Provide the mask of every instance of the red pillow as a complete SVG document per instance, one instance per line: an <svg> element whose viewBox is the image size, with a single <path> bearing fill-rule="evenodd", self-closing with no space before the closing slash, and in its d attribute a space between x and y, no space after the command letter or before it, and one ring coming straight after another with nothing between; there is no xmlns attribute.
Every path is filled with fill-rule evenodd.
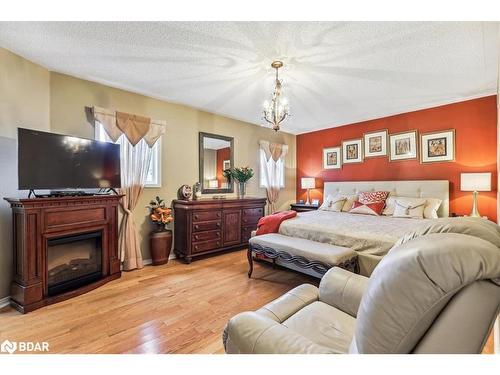
<svg viewBox="0 0 500 375"><path fill-rule="evenodd" d="M359 195L358 201L363 204L368 204L378 202L385 202L388 196L389 196L389 192L385 191L377 191L373 192L360 192Z"/></svg>
<svg viewBox="0 0 500 375"><path fill-rule="evenodd" d="M353 205L353 206L349 212L351 213L358 214L365 214L369 215L380 216L385 206L385 201L369 203L367 204L363 204L358 201L355 201Z"/></svg>

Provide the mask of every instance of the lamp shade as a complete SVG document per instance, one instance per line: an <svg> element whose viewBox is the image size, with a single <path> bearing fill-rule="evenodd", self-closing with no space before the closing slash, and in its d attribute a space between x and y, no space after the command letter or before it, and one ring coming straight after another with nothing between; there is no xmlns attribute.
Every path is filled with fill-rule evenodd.
<svg viewBox="0 0 500 375"><path fill-rule="evenodd" d="M461 173L461 191L491 191L491 173Z"/></svg>
<svg viewBox="0 0 500 375"><path fill-rule="evenodd" d="M314 189L315 187L315 178L308 177L305 177L301 178L301 188L304 189Z"/></svg>

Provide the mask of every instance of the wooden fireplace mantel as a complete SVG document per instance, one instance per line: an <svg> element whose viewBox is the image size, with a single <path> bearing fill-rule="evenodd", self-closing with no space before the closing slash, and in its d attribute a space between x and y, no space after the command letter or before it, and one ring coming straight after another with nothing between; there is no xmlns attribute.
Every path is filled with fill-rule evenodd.
<svg viewBox="0 0 500 375"><path fill-rule="evenodd" d="M98 195L96 196L62 197L21 199L15 198L5 198L11 205L13 221L13 229L14 273L11 288L11 305L19 311L23 313L85 293L121 276L120 261L118 254L118 206L121 195ZM49 296L47 290L47 243L49 239L74 234L102 231L102 278L92 283L71 291L54 296Z"/></svg>

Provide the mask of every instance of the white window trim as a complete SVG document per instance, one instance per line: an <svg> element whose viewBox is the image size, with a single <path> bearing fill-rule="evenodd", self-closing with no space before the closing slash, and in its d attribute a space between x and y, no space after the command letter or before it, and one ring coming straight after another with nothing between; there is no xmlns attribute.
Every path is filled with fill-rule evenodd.
<svg viewBox="0 0 500 375"><path fill-rule="evenodd" d="M153 155L151 161L153 164L153 168L156 168L156 176L154 183L149 183L145 184L145 188L160 188L162 185L161 170L161 161L162 149L161 138L154 144ZM106 140L102 140L101 134L104 134L107 138L107 135L102 125L96 122L94 129L94 139L106 142Z"/></svg>
<svg viewBox="0 0 500 375"><path fill-rule="evenodd" d="M259 187L267 190L267 186L265 184L265 174L262 168L262 153L264 153L263 149L259 149ZM284 189L285 187L286 175L286 167L285 160L282 156L281 160L283 167L282 176L282 180L280 185L280 189Z"/></svg>

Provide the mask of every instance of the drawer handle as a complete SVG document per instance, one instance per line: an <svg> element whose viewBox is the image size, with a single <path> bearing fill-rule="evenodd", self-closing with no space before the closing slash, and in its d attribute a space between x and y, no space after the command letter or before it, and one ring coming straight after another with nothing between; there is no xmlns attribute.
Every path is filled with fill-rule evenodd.
<svg viewBox="0 0 500 375"><path fill-rule="evenodd" d="M218 240L216 244L218 246L220 246L220 242Z"/></svg>
<svg viewBox="0 0 500 375"><path fill-rule="evenodd" d="M198 248L198 245L195 245L195 250L198 250L199 246Z"/></svg>
<svg viewBox="0 0 500 375"><path fill-rule="evenodd" d="M194 227L195 229L199 229L199 225L195 225Z"/></svg>
<svg viewBox="0 0 500 375"><path fill-rule="evenodd" d="M243 219L243 222L246 223L247 221L247 219Z"/></svg>
<svg viewBox="0 0 500 375"><path fill-rule="evenodd" d="M199 236L197 235L195 235L195 239L198 240L199 238Z"/></svg>
<svg viewBox="0 0 500 375"><path fill-rule="evenodd" d="M198 219L199 217L199 215L195 215L195 219Z"/></svg>
<svg viewBox="0 0 500 375"><path fill-rule="evenodd" d="M215 236L220 237L220 233L219 232L215 234L217 235Z"/></svg>
<svg viewBox="0 0 500 375"><path fill-rule="evenodd" d="M217 213L217 217L220 218L221 217L221 213Z"/></svg>
<svg viewBox="0 0 500 375"><path fill-rule="evenodd" d="M220 224L220 223L217 223L216 225L219 229L221 225Z"/></svg>

